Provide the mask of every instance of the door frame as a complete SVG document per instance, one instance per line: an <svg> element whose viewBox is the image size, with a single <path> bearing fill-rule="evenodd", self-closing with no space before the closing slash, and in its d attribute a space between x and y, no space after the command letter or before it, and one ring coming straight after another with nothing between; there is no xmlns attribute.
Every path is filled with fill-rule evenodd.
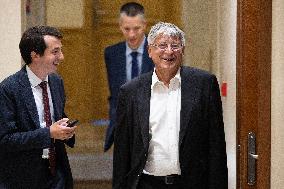
<svg viewBox="0 0 284 189"><path fill-rule="evenodd" d="M238 0L237 5L237 95L236 93L237 106L236 110L237 116L237 188L243 189L250 188L265 189L270 188L271 150L271 54L272 6L272 0ZM256 183L251 186L247 185L248 149L247 141L249 132L254 132L256 135L256 154L260 156L256 161Z"/></svg>

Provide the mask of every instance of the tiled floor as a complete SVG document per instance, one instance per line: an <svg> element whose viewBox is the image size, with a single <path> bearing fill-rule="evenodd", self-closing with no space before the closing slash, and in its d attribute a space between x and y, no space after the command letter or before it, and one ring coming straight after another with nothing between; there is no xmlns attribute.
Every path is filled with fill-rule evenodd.
<svg viewBox="0 0 284 189"><path fill-rule="evenodd" d="M112 162L112 149L105 153L103 152L103 148L105 131L106 127L104 126L93 126L90 124L80 124L76 132L76 144L74 149L67 148L71 168L74 180L74 189L111 189Z"/></svg>
<svg viewBox="0 0 284 189"><path fill-rule="evenodd" d="M111 189L111 182L109 181L75 181L74 184L74 189Z"/></svg>
<svg viewBox="0 0 284 189"><path fill-rule="evenodd" d="M109 154L71 154L73 155L69 155L69 159L74 179L79 180L111 180L112 172L112 156Z"/></svg>

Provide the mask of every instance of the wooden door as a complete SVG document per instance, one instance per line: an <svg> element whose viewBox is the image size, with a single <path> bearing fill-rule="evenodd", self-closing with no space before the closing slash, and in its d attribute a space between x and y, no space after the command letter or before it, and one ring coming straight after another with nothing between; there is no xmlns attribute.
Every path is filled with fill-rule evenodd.
<svg viewBox="0 0 284 189"><path fill-rule="evenodd" d="M237 155L237 188L246 189L270 189L270 165L271 145L270 141L271 135L271 51L271 36L272 14L272 0L238 0L237 16L237 140L238 144ZM253 146L253 141L255 141L254 153L249 154L249 146ZM255 171L255 175L253 175L252 171ZM255 167L252 165L255 161Z"/></svg>
<svg viewBox="0 0 284 189"><path fill-rule="evenodd" d="M119 29L118 22L119 10L121 5L130 1L124 0L118 0L114 1L104 0L84 0L84 24L82 28L73 29L71 28L61 28L64 34L64 38L63 42L65 59L63 65L59 70L65 82L67 97L67 102L66 109L70 116L78 118L81 122L89 122L93 120L104 119L108 119L108 105L107 98L109 93L103 54L105 47L116 43L124 39ZM180 26L181 20L181 11L180 1L176 1L158 0L154 1L150 0L141 0L139 1L144 7L148 24L147 31L154 24L159 21L172 22Z"/></svg>

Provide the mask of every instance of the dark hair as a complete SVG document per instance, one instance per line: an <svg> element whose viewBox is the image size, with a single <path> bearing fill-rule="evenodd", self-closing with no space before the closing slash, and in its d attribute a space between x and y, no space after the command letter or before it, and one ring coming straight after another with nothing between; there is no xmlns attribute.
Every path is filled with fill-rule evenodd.
<svg viewBox="0 0 284 189"><path fill-rule="evenodd" d="M26 30L23 34L20 42L19 45L20 52L22 57L26 64L30 64L31 62L31 52L33 51L41 56L43 55L45 50L47 47L44 40L44 36L47 35L53 36L59 39L62 39L63 37L60 31L56 28L48 26L35 26Z"/></svg>
<svg viewBox="0 0 284 189"><path fill-rule="evenodd" d="M144 15L144 8L141 4L134 2L130 2L125 4L120 8L120 14L124 13L125 14L128 16L133 17L139 15Z"/></svg>

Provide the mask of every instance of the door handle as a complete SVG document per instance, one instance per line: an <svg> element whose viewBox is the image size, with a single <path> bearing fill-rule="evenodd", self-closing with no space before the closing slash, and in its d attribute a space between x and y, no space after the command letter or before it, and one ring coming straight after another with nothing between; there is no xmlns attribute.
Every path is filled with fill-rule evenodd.
<svg viewBox="0 0 284 189"><path fill-rule="evenodd" d="M251 132L248 135L248 185L254 185L256 181L256 161L259 157L260 156L256 154L256 138L255 133Z"/></svg>
<svg viewBox="0 0 284 189"><path fill-rule="evenodd" d="M249 157L250 156L255 159L258 159L258 155L249 153Z"/></svg>

